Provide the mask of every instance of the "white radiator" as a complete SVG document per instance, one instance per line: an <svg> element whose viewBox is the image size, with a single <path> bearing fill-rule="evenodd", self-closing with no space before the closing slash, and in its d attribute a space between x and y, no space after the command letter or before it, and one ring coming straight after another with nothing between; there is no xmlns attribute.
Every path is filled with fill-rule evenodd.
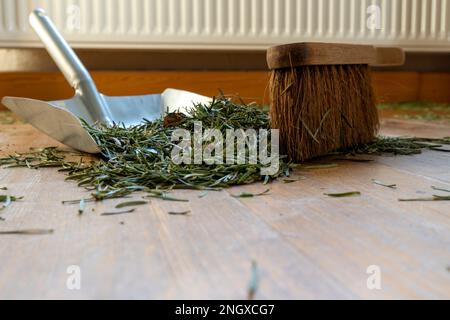
<svg viewBox="0 0 450 320"><path fill-rule="evenodd" d="M400 45L406 49L418 51L450 51L450 0L0 0L0 47L31 47L40 46L38 39L28 26L27 15L35 7L44 7L74 47L95 48L225 49L239 49L243 50L264 49L273 44L306 41L317 41Z"/></svg>

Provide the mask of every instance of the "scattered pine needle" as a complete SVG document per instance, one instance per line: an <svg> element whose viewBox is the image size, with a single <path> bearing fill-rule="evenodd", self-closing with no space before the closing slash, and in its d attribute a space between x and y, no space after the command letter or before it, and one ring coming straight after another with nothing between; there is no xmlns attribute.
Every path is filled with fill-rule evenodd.
<svg viewBox="0 0 450 320"><path fill-rule="evenodd" d="M361 192L356 191L354 192L336 193L326 193L324 194L330 197L337 198L352 197L361 196Z"/></svg>
<svg viewBox="0 0 450 320"><path fill-rule="evenodd" d="M399 199L400 202L418 202L437 201L450 201L450 196L443 196L433 195L432 197L422 198L403 199Z"/></svg>
<svg viewBox="0 0 450 320"><path fill-rule="evenodd" d="M19 197L6 195L0 195L0 202L4 202L7 201L8 197L9 198L11 199L9 200L13 202L18 201L23 199L23 197Z"/></svg>
<svg viewBox="0 0 450 320"><path fill-rule="evenodd" d="M254 300L258 289L259 283L258 270L258 266L255 260L254 262L253 260L251 270L251 275L248 287L248 300Z"/></svg>
<svg viewBox="0 0 450 320"><path fill-rule="evenodd" d="M148 204L148 201L131 201L127 202L124 202L119 204L114 207L117 209L121 209L127 207L138 206Z"/></svg>
<svg viewBox="0 0 450 320"><path fill-rule="evenodd" d="M170 215L187 215L191 213L191 211L189 210L185 211L179 212L171 211L167 213Z"/></svg>
<svg viewBox="0 0 450 320"><path fill-rule="evenodd" d="M323 164L305 165L301 166L302 169L311 170L326 169L330 169L339 167L339 165L335 163L330 163L332 164Z"/></svg>
<svg viewBox="0 0 450 320"><path fill-rule="evenodd" d="M129 210L124 211L110 212L106 212L101 214L101 216L109 216L120 215L132 213L136 211L136 209L131 209Z"/></svg>
<svg viewBox="0 0 450 320"><path fill-rule="evenodd" d="M92 198L93 199L86 199L72 200L66 200L62 201L62 204L66 205L64 204L73 205L80 204L81 201L84 200L85 203L92 202L93 202L96 200Z"/></svg>
<svg viewBox="0 0 450 320"><path fill-rule="evenodd" d="M168 195L166 194L153 194L145 196L147 198L155 198L160 199L166 201L183 202L189 202L189 200L185 199L176 198Z"/></svg>
<svg viewBox="0 0 450 320"><path fill-rule="evenodd" d="M388 184L378 180L374 179L372 179L372 181L374 184L389 188L393 189L397 189L397 185L395 184Z"/></svg>
<svg viewBox="0 0 450 320"><path fill-rule="evenodd" d="M443 148L437 147L430 147L430 149L434 151L445 152L450 153L450 149Z"/></svg>
<svg viewBox="0 0 450 320"><path fill-rule="evenodd" d="M28 230L22 230L4 231L0 231L0 235L47 235L55 233L53 229L30 229Z"/></svg>
<svg viewBox="0 0 450 320"><path fill-rule="evenodd" d="M450 189L441 188L433 186L432 185L432 189L436 191L449 192L450 194Z"/></svg>
<svg viewBox="0 0 450 320"><path fill-rule="evenodd" d="M240 193L242 194L236 195L232 195L232 197L239 198L250 198L262 196L268 195L270 191L270 189L268 189L263 192L255 194L254 193L244 192Z"/></svg>
<svg viewBox="0 0 450 320"><path fill-rule="evenodd" d="M297 182L305 179L304 176L303 178L293 179L289 178L283 179L283 183L288 184Z"/></svg>

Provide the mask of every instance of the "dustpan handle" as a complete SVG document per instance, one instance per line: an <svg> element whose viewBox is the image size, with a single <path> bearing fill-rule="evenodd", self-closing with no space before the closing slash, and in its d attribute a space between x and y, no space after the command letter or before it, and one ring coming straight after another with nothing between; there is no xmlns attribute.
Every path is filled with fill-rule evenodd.
<svg viewBox="0 0 450 320"><path fill-rule="evenodd" d="M70 46L59 32L44 10L39 8L34 10L30 15L29 19L31 25L45 46L50 55L71 86L75 89L76 93L80 96L94 121L110 125L112 122L108 107L102 96L99 93L92 78L89 73Z"/></svg>

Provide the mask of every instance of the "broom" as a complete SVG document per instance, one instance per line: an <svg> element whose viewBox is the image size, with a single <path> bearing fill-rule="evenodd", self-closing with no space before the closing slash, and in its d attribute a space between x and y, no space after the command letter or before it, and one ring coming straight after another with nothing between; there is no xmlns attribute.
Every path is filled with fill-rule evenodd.
<svg viewBox="0 0 450 320"><path fill-rule="evenodd" d="M352 147L370 142L375 138L379 128L379 121L375 98L371 83L370 66L390 66L403 64L405 58L403 50L399 48L378 48L366 45L333 44L321 43L299 43L278 46L270 48L267 53L268 66L272 70L270 75L271 115L272 127L280 131L280 147L293 161L302 162L344 148Z"/></svg>

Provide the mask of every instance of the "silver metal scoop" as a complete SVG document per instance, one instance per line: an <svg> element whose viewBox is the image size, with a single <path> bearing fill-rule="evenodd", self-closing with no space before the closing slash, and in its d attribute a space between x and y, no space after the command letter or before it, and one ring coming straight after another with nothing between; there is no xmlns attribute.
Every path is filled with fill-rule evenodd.
<svg viewBox="0 0 450 320"><path fill-rule="evenodd" d="M173 89L167 89L161 94L134 96L110 97L99 93L93 80L87 70L52 22L43 9L36 9L29 15L30 23L44 44L48 52L75 91L75 95L72 99L57 101L42 101L33 99L9 97L3 97L2 102L5 106L41 131L64 144L78 150L90 153L99 153L100 149L94 140L82 126L80 118L90 124L99 123L107 125L118 123L128 126L137 125L146 119L151 121L160 118L167 112L184 111L195 103L209 103L211 99L194 93Z"/></svg>

